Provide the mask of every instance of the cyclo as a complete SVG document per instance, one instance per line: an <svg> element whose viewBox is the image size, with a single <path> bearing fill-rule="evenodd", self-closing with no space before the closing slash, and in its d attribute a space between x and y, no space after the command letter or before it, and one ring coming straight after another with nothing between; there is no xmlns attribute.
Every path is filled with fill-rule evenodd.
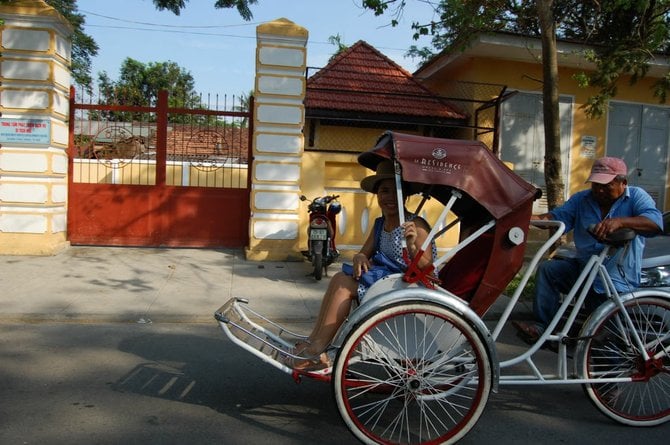
<svg viewBox="0 0 670 445"><path fill-rule="evenodd" d="M403 205L401 179L421 186L422 198L416 214L431 197L444 206L421 250L429 249L432 240L457 230L459 243L422 270L410 261L404 273L390 275L372 285L362 305L354 308L328 348L334 366L324 371L298 372L284 365L282 358L292 356L292 346L303 337L254 312L243 298L232 298L214 314L229 340L298 380L304 376L330 382L339 413L351 432L364 443L454 443L470 431L481 416L491 391L497 391L500 385L581 384L595 407L615 421L632 426L654 426L670 420L670 294L657 290L636 290L623 294L617 292L603 263L611 254L626 247L636 234L622 231L605 243L601 253L590 259L547 330L536 343L519 355L499 363L496 341L537 264L565 231L561 222L536 222L556 229L532 259L521 278L521 282L491 331L481 319L523 265L533 201L539 197L538 190L513 172L479 142L432 138L386 132L372 150L359 155L359 163L373 170L383 158L394 161L399 207ZM597 276L605 282L607 299L582 323L578 317L589 289ZM558 345L554 370L548 372L537 365L537 353L547 340ZM447 224L443 223L450 212L456 217Z"/></svg>

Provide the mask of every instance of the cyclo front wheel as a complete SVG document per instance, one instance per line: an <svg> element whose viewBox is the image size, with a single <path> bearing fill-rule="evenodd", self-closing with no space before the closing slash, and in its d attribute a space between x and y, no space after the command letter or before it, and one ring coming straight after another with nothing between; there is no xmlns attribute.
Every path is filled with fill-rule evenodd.
<svg viewBox="0 0 670 445"><path fill-rule="evenodd" d="M347 426L358 439L366 443L400 444L453 443L465 435L475 424L484 410L492 386L492 367L488 351L478 332L464 318L445 307L425 302L399 304L381 309L364 320L350 332L338 353L332 377L334 393L339 412Z"/></svg>
<svg viewBox="0 0 670 445"><path fill-rule="evenodd" d="M632 321L632 327L627 323L625 316L618 306L614 306L599 319L586 342L580 363L582 374L587 379L624 379L618 382L592 383L584 384L585 391L593 404L605 415L620 423L635 426L654 426L670 420L670 300L660 297L644 296L631 299L623 303L626 312ZM631 336L631 329L636 331L651 359L645 361L640 349Z"/></svg>

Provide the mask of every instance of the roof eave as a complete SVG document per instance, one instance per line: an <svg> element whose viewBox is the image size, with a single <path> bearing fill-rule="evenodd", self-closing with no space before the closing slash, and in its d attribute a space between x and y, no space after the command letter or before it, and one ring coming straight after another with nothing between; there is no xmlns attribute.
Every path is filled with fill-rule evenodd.
<svg viewBox="0 0 670 445"><path fill-rule="evenodd" d="M311 119L329 119L333 120L358 122L365 121L384 123L421 124L436 126L457 126L465 124L467 119L449 118L434 116L421 116L381 113L357 112L348 112L340 110L316 109L305 109L305 117Z"/></svg>
<svg viewBox="0 0 670 445"><path fill-rule="evenodd" d="M424 79L428 79L449 65L454 65L465 58L480 57L530 63L538 63L541 59L541 42L539 38L504 33L480 34L464 51L460 52L443 53L436 56L415 72L414 76ZM576 68L590 71L595 69L595 65L585 60L582 54L584 50L592 49L596 47L565 41L557 41L558 62L560 67ZM667 74L670 67L670 57L656 55L652 60L647 75L651 77L661 77Z"/></svg>

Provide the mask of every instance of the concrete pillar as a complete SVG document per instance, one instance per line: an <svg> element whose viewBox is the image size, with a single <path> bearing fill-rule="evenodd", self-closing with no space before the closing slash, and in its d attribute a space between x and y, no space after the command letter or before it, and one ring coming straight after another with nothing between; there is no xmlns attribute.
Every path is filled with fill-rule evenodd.
<svg viewBox="0 0 670 445"><path fill-rule="evenodd" d="M66 237L67 221L67 195L68 95L70 84L70 70L71 48L69 37L72 33L70 25L56 10L40 0L18 0L6 5L0 5L0 17L4 22L0 29L1 48L0 91L0 254L45 255L54 254L68 245Z"/></svg>
<svg viewBox="0 0 670 445"><path fill-rule="evenodd" d="M304 146L304 109L307 30L286 19L283 18L257 26L256 71L254 105L253 163L251 198L250 238L246 256L252 260L301 260L302 256L298 249L300 214L300 176Z"/></svg>

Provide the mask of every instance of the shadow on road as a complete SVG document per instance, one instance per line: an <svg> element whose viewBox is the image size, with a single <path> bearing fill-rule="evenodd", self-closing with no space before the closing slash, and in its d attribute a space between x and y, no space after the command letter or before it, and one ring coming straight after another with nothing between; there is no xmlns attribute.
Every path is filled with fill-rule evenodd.
<svg viewBox="0 0 670 445"><path fill-rule="evenodd" d="M340 419L328 384L306 380L297 386L291 377L262 362L224 339L207 338L196 335L170 334L145 334L125 340L118 346L121 351L142 357L147 362L140 363L111 386L116 391L205 406L224 414L243 421L247 424L295 440L308 439L305 435L319 431L336 429L341 432L330 438L319 439L320 443L346 443L348 436L355 443Z"/></svg>

